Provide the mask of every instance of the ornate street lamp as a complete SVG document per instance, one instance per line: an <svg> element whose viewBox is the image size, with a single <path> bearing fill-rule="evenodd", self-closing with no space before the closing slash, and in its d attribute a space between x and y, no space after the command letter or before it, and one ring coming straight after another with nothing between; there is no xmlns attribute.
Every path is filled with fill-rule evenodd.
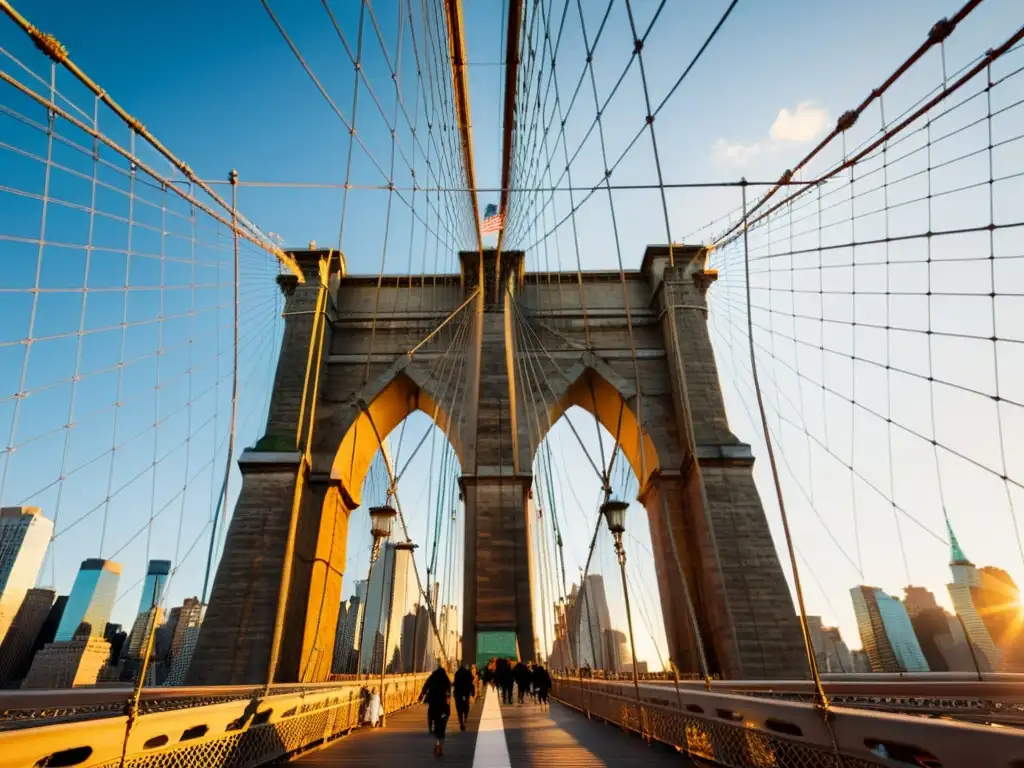
<svg viewBox="0 0 1024 768"><path fill-rule="evenodd" d="M625 531L625 518L629 505L627 502L615 500L608 500L601 506L601 513L605 517L609 531L612 533L615 539L617 555L622 549L622 536Z"/></svg>
<svg viewBox="0 0 1024 768"><path fill-rule="evenodd" d="M605 519L609 530L614 537L615 547L622 582L630 641L632 661L632 673L635 691L638 703L641 701L640 696L638 678L638 669L626 572L626 555L622 541L622 537L625 531L625 516L629 506L628 502L609 499L601 505L601 513Z"/></svg>
<svg viewBox="0 0 1024 768"><path fill-rule="evenodd" d="M371 552L371 565L377 560L382 542L390 537L397 514L396 510L389 505L370 507L369 513L371 520L371 532L373 536L373 542Z"/></svg>

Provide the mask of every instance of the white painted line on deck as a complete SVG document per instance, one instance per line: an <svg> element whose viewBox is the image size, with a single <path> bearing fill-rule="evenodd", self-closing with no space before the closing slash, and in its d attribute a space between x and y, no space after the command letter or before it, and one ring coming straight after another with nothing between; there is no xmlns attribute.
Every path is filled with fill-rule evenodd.
<svg viewBox="0 0 1024 768"><path fill-rule="evenodd" d="M510 768L510 760L504 730L498 693L487 686L481 718L479 724L473 763L473 768Z"/></svg>

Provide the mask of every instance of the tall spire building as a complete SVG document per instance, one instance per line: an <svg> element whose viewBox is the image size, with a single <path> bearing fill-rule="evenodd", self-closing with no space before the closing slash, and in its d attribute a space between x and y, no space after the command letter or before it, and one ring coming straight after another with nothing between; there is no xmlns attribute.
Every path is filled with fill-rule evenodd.
<svg viewBox="0 0 1024 768"><path fill-rule="evenodd" d="M989 669L999 671L1002 667L1002 653L993 640L988 626L982 617L983 601L979 599L983 590L985 580L974 565L965 555L947 517L946 523L950 541L951 551L950 568L954 579L947 587L956 613L962 622L966 638L976 659L986 661Z"/></svg>

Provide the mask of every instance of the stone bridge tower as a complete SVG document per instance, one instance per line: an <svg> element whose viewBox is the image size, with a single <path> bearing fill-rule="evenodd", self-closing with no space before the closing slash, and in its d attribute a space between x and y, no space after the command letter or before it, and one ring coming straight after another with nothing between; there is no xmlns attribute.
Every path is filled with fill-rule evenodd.
<svg viewBox="0 0 1024 768"><path fill-rule="evenodd" d="M239 458L243 480L190 675L194 684L264 683L276 626L281 638L275 681L323 681L330 670L351 514L366 514L360 507L363 480L382 439L416 408L428 414L447 435L461 464L461 489L466 509L463 656L470 661L499 647L517 647L521 658L535 658L528 505L533 457L547 429L573 404L593 413L618 441L639 480L639 498L648 511L658 585L671 657L683 672L699 670L695 632L699 630L711 671L728 678L794 678L808 675L800 628L752 475L753 456L729 429L706 321L706 292L714 278L701 247L649 246L638 272L525 273L523 253L460 253L461 275L383 277L347 276L343 258L324 250L294 251L307 280L280 278L287 296L285 329L265 437ZM283 622L276 622L283 575L285 580ZM693 605L693 617L686 604L683 577Z"/></svg>

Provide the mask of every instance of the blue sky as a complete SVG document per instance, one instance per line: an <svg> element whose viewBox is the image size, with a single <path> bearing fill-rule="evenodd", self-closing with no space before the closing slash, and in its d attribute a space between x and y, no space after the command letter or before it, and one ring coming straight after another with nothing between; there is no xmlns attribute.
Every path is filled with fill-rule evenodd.
<svg viewBox="0 0 1024 768"><path fill-rule="evenodd" d="M154 294L163 293L165 316L177 302L188 323L149 323L125 333L90 334L82 364L96 368L174 346L156 370L156 357L93 377L77 387L80 412L91 403L97 420L77 427L67 466L78 466L114 442L111 404L136 391L138 413L122 410L122 440L130 424L153 424L154 407L168 419L122 452L59 484L70 385L52 387L20 405L14 443L55 430L9 458L3 504L19 503L36 488L46 490L26 502L54 509L58 485L66 487L58 529L97 509L60 540L40 579L67 591L80 559L100 552L125 562L122 588L137 583L147 554L180 558L197 542L186 568L174 577L171 604L200 591L206 540L197 535L208 522L223 466L226 414L230 413L230 239L207 221L197 232L198 257L206 266L195 275L174 260L133 258L131 307L123 307L124 256L97 256L92 279L113 290L91 296L86 328L154 318ZM314 88L259 2L184 3L158 5L106 1L89 7L48 0L20 8L38 27L57 35L76 61L205 179L224 180L236 168L242 180L334 184L345 182L349 131ZM740 2L710 48L656 119L662 171L667 182L776 178L921 42L934 21L957 10L959 2ZM350 194L342 244L351 273L454 271L461 230L445 232L434 211L450 208L454 195L432 209L420 192L415 203L420 216L442 235L425 235L422 224L386 190L354 189ZM27 290L34 284L38 247L31 243L3 240L5 313L15 317L0 342L27 337L34 302L40 326L33 328L33 338L76 330L80 321L83 250L45 248L40 285L70 292L39 296ZM467 40L477 185L495 188L500 182L500 103L504 76L501 2L466 2ZM242 373L239 447L252 443L260 432L274 363L276 266L254 247L243 245L243 336L249 332ZM610 226L607 195L594 195L578 213L582 266L637 268L645 245L667 239L660 196L654 191L615 191L617 239ZM339 244L343 190L244 187L240 190L240 209L286 244ZM823 484L844 488L814 500L866 580L898 593L906 579L893 545L891 505L862 520L858 547L848 474L815 466ZM720 285L712 290L712 321L733 428L764 457L738 334L729 328L744 322L735 255L722 254ZM668 3L643 47L651 99L659 102L725 9L725 1ZM356 148L350 179L355 186L384 184L395 87L370 22L364 22L364 70L385 114L383 118L362 84L356 129L368 151ZM351 115L354 68L320 4L270 3L325 88L345 115ZM846 590L862 578L857 568L844 568L808 504L792 502L797 542L823 588L807 587L810 611L839 622L850 645L859 646ZM1024 578L999 486L984 496L985 525L973 525L972 475L944 466L954 490L945 489L963 546L979 563L993 562ZM1014 0L988 0L945 44L949 72L1001 41L1021 22ZM739 190L671 190L666 194L672 240L722 229L702 227L739 206ZM596 134L582 140L595 114L588 79L565 127L575 185L593 187L605 172ZM190 259L189 209L172 195L151 189L135 217L158 216L166 204L178 238L135 227L133 248ZM614 159L640 129L646 114L639 74L634 65L603 115L607 153ZM615 2L594 59L594 78L602 100L624 68L633 49L624 3ZM77 339L36 344L28 367L26 390L72 377ZM929 534L905 530L915 583L925 583L942 599L946 554ZM586 65L578 13L571 3L556 68L564 99ZM11 194L0 196L0 235L39 238L39 202ZM934 55L914 69L887 98L886 113L895 114L941 79L940 60ZM412 105L416 76L407 32L401 69L410 112L420 115L419 144L400 116L399 139L407 158L431 144L422 133L427 112ZM526 258L534 268L546 260L554 269L575 267L572 228L566 224ZM613 184L654 183L651 143L645 135L613 174ZM565 484L565 525L591 528L599 488ZM0 171L11 186L41 192L39 163L7 151L0 153ZM9 23L0 24L0 46L46 79L49 62ZM88 225L81 210L50 213L46 237L82 243ZM44 135L7 116L0 122L0 141L45 154ZM19 391L24 349L0 346L0 397ZM400 490L422 529L432 503L417 508L429 471L415 467ZM998 438L988 424L951 424L948 438L990 447ZM389 56L399 35L395 2L373 6ZM89 185L69 174L55 174L51 193L88 204ZM640 525L630 562L636 584L653 584L653 569L640 553L650 546ZM331 4L349 44L356 45L359 3ZM362 578L366 529L354 519L350 541L350 572ZM935 485L934 476L914 469L929 458L896 453L910 486ZM663 640L635 616L640 656L653 664ZM63 72L58 74L58 90L90 115L93 99ZM115 250L126 238L126 226L104 218L92 236ZM809 465L800 431L786 436L782 421L775 426L794 465ZM176 382L154 402L152 382L168 381L188 368L187 349L210 363ZM562 426L551 433L570 468L585 461ZM2 105L45 122L45 114L5 86ZM942 517L932 492L918 494L929 529L942 534ZM533 244L554 219L510 232L508 246ZM146 467L201 427L187 467L181 447L153 471ZM102 191L96 207L124 216L125 195ZM856 449L865 472L874 471L880 442ZM584 3L587 32L592 38L605 3ZM645 28L659 3L631 3L639 28ZM17 401L0 402L0 434L7 438ZM88 157L58 148L66 162L88 176L92 171ZM597 571L614 575L614 556L603 536ZM138 595L126 592L114 617L129 623ZM617 624L625 626L617 582L606 577ZM799 409L768 396L773 413L796 421ZM765 388L793 392L780 363ZM128 143L128 133L103 114L102 130ZM409 186L404 157L396 159L396 186ZM142 471L144 477L106 503L103 498ZM187 384L211 395L190 408ZM772 493L760 459L756 471L766 501ZM566 560L585 560L586 544L572 546ZM162 512L153 528L146 527L153 498ZM151 150L139 149L160 172L170 172ZM111 185L124 187L125 174L105 169ZM959 403L942 401L942 414L964 413ZM568 210L568 194L554 196L561 216ZM141 291L147 285L181 285L180 290ZM27 78L7 57L2 70ZM421 153L414 162L421 179L428 176ZM766 502L780 544L778 512ZM499 200L496 192L481 192L480 205ZM1018 273L1006 273L1003 284L1020 286ZM947 307L947 313L972 313L971 305ZM438 133L435 144L447 150L455 146ZM871 502L861 500L857 515L869 515ZM657 613L656 595L648 594L648 609ZM980 460L990 467L998 459L990 452ZM789 497L802 496L790 477Z"/></svg>

